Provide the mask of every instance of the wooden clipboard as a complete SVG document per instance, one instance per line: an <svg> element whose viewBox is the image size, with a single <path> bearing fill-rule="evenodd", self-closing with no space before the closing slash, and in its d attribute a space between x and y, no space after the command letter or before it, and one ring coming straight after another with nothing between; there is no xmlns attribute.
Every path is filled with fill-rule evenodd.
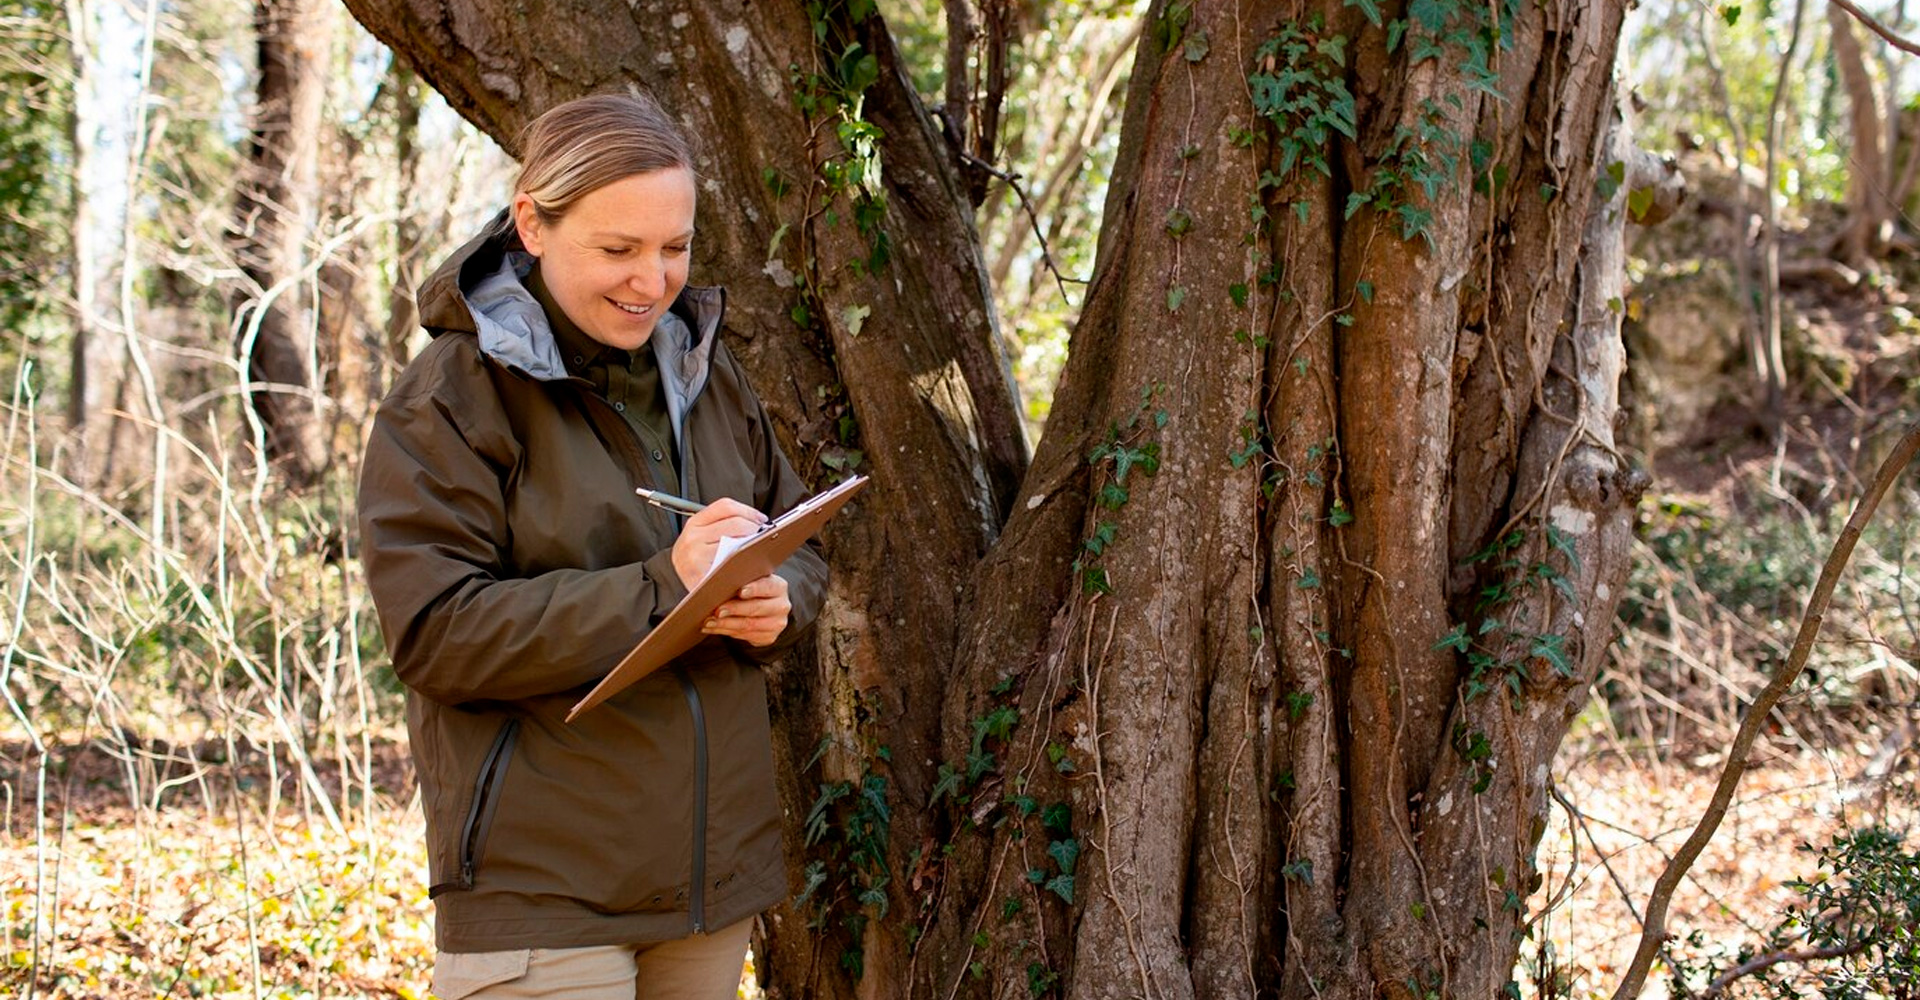
<svg viewBox="0 0 1920 1000"><path fill-rule="evenodd" d="M701 627L714 609L732 597L747 583L768 575L825 525L853 495L865 486L869 477L859 475L811 498L769 522L732 551L719 558L699 584L660 621L613 670L569 711L568 722L688 651L706 637Z"/></svg>

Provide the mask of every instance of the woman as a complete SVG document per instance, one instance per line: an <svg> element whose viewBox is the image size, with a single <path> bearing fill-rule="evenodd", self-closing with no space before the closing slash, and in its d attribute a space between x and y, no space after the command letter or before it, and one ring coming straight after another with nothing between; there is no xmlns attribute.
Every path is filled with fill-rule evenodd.
<svg viewBox="0 0 1920 1000"><path fill-rule="evenodd" d="M793 641L820 609L827 569L807 548L718 608L696 649L568 725L565 712L705 575L720 537L746 534L808 493L780 451L764 409L719 338L723 294L686 284L696 210L688 141L651 100L607 94L554 107L525 131L523 168L508 212L446 262L420 290L421 319L435 339L407 368L375 417L362 470L360 514L366 571L397 674L407 687L407 722L426 815L437 940L434 992L443 999L520 997L733 997L753 916L786 894L762 661ZM709 504L685 519L639 501L641 485Z"/></svg>

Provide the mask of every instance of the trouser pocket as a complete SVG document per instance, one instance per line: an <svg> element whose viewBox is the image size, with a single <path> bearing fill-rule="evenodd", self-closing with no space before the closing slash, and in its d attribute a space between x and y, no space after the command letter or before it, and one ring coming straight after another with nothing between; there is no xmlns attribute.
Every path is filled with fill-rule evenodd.
<svg viewBox="0 0 1920 1000"><path fill-rule="evenodd" d="M432 993L439 1000L461 1000L486 987L510 982L525 977L528 971L531 954L530 948L521 950L471 953L457 953L441 952L436 954L432 982Z"/></svg>

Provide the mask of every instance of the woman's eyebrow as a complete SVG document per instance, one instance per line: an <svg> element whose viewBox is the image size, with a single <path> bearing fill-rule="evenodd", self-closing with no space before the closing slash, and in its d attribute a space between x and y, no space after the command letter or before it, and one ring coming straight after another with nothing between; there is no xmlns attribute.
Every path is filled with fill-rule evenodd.
<svg viewBox="0 0 1920 1000"><path fill-rule="evenodd" d="M643 244L648 241L643 237L614 231L603 231L589 234L588 239L595 241L610 241L626 243ZM693 238L695 234L695 229L691 227L681 233L668 238L669 242L677 240L688 240Z"/></svg>

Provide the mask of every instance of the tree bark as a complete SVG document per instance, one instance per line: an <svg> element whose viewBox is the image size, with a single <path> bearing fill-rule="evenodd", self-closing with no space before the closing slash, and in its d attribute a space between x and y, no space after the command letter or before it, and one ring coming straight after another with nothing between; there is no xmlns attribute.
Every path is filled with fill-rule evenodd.
<svg viewBox="0 0 1920 1000"><path fill-rule="evenodd" d="M71 102L67 110L70 206L67 218L72 328L70 343L66 420L70 443L68 474L77 482L90 487L104 485L114 471L117 420L112 402L125 380L125 354L122 339L108 336L100 321L103 307L97 223L87 184L93 169L98 122L93 119L91 89L94 85L93 12L84 0L66 0L64 7L71 72Z"/></svg>
<svg viewBox="0 0 1920 1000"><path fill-rule="evenodd" d="M311 482L327 464L328 450L319 404L322 380L317 357L315 304L320 294L306 253L317 219L319 143L333 8L322 0L257 0L254 7L258 57L256 95L247 161L236 204L234 250L251 286L243 303L238 349L248 371L251 404L263 428L266 455L294 483Z"/></svg>
<svg viewBox="0 0 1920 1000"><path fill-rule="evenodd" d="M1443 4L1439 23L1372 24L1361 6L1322 0L1282 14L1257 0L1159 0L1149 12L1132 73L1092 284L1038 454L1024 471L964 192L877 19L826 25L836 58L846 30L882 67L860 115L881 128L890 262L876 270L861 234L827 223L814 168L845 151L816 141L816 121L795 106L821 57L806 17L777 6L735 23L730 11L682 5L528 21L505 3L428 5L349 0L357 16L497 137L554 100L632 80L651 86L705 141L699 277L733 286L729 335L809 472L848 462L850 442L819 431L849 409L876 496L827 534L835 586L812 648L773 673L796 901L769 913L755 948L768 996L1491 997L1509 981L1543 819L1548 765L1604 654L1627 564L1632 508L1645 481L1614 450L1628 132L1615 122L1613 71L1622 3Z"/></svg>
<svg viewBox="0 0 1920 1000"><path fill-rule="evenodd" d="M1883 228L1891 213L1889 157L1885 147L1881 107L1851 15L1837 5L1827 5L1832 50L1847 97L1850 124L1848 172L1848 217L1835 243L1835 256L1843 263L1856 267L1885 247Z"/></svg>
<svg viewBox="0 0 1920 1000"><path fill-rule="evenodd" d="M417 141L423 89L418 77L403 58L396 57L389 71L387 86L393 101L394 152L399 186L396 193L393 270L389 287L389 316L384 330L386 359L396 368L394 372L381 372L380 383L383 388L410 358L410 340L418 326L418 309L414 298L424 264L420 259L423 234L418 214L413 210L420 158Z"/></svg>

